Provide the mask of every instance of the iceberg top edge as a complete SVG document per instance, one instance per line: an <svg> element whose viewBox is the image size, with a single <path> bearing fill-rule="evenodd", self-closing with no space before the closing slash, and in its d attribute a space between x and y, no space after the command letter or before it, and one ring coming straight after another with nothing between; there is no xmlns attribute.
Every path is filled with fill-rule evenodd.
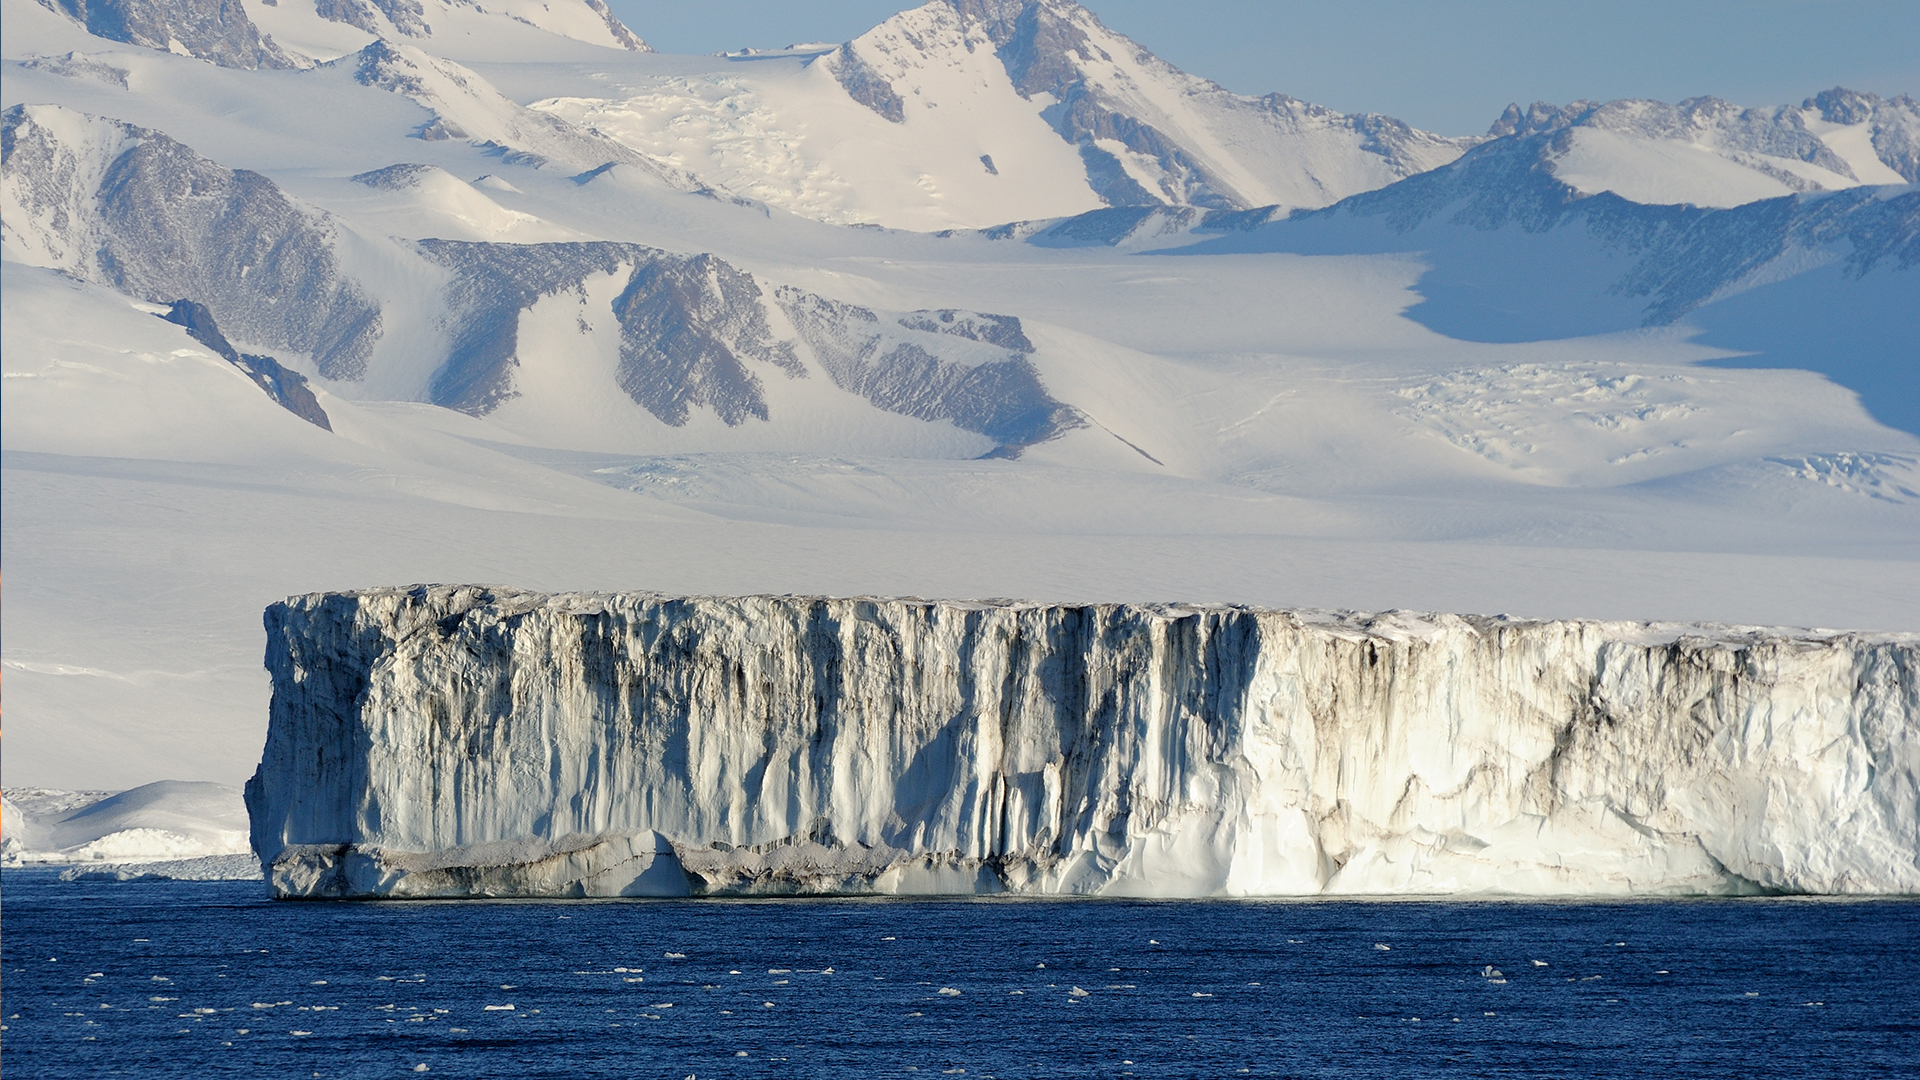
<svg viewBox="0 0 1920 1080"><path fill-rule="evenodd" d="M645 590L542 592L503 585L432 583L316 592L293 596L267 609L270 622L277 610L312 611L336 602L420 604L447 616L486 611L505 618L540 611L561 615L590 616L663 604L718 603L754 607L833 605L871 605L975 611L1028 611L1032 610L1111 611L1124 609L1136 616L1172 621L1195 616L1229 614L1279 617L1302 626L1387 640L1423 639L1451 630L1485 631L1552 624L1587 628L1619 643L1654 646L1686 640L1717 644L1742 644L1788 641L1920 647L1920 632L1659 620L1557 619L1498 614L1444 613L1396 609L1383 610L1276 607L1217 601L1047 601L1010 598L950 598L873 594L682 594Z"/></svg>

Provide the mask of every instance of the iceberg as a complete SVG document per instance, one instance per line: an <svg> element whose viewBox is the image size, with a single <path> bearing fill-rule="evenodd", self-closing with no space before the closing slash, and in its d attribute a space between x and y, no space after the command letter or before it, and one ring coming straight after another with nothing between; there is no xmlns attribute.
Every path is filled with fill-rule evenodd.
<svg viewBox="0 0 1920 1080"><path fill-rule="evenodd" d="M853 597L540 594L499 587L438 585L301 595L265 612L273 699L263 760L245 791L254 849L278 898L990 892L1179 897L1393 894L1655 895L1920 893L1920 634L1164 604L1058 604Z"/></svg>

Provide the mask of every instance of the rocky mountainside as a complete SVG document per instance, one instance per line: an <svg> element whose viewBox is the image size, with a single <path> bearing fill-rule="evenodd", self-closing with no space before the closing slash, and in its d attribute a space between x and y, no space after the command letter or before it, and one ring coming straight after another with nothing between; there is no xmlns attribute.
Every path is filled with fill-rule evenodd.
<svg viewBox="0 0 1920 1080"><path fill-rule="evenodd" d="M338 233L329 217L293 203L264 175L211 162L162 132L52 106L14 105L0 124L0 206L5 206L4 239L11 255L114 288L136 299L167 305L185 296L206 305L229 331L246 342L308 354L319 374L334 380L361 376L383 326L380 307L361 286L344 275L336 249Z"/></svg>
<svg viewBox="0 0 1920 1080"><path fill-rule="evenodd" d="M1090 186L1108 206L1183 205L1236 209L1267 205L1318 206L1446 163L1476 140L1439 137L1378 114L1346 115L1277 93L1257 98L1234 94L1207 80L1187 74L1101 23L1093 13L1072 0L936 0L921 8L903 13L850 42L826 61L850 95L895 123L906 122L905 104L918 70L954 62L956 52L989 44L1017 94L1038 106L1047 123L1080 153Z"/></svg>

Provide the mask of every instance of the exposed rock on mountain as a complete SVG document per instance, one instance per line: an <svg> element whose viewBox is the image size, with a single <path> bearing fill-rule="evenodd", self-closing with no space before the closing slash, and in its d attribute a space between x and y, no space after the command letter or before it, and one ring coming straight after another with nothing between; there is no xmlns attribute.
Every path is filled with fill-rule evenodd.
<svg viewBox="0 0 1920 1080"><path fill-rule="evenodd" d="M1687 202L1724 207L1775 195L1920 180L1920 104L1905 96L1889 99L1835 87L1796 106L1744 108L1713 97L1700 97L1672 104L1649 100L1579 101L1563 107L1538 102L1524 110L1512 104L1489 132L1495 137L1556 134L1543 158L1561 178L1585 193L1609 191L1646 203Z"/></svg>
<svg viewBox="0 0 1920 1080"><path fill-rule="evenodd" d="M627 281L611 311L620 328L619 387L668 425L685 425L691 406L711 407L729 426L768 417L759 377L745 362L769 364L793 378L806 374L789 345L771 338L758 286L749 275L710 255L680 256L634 245L610 243L516 245L460 243L428 239L418 246L427 257L454 272L448 296L456 328L448 359L435 376L429 393L436 403L484 415L515 395L512 377L517 360L520 315L543 297L580 288L590 275L627 273Z"/></svg>
<svg viewBox="0 0 1920 1080"><path fill-rule="evenodd" d="M240 0L40 0L44 4L77 20L96 36L165 51L183 52L233 69L308 67L304 59L287 53L254 26Z"/></svg>
<svg viewBox="0 0 1920 1080"><path fill-rule="evenodd" d="M1479 140L1440 138L1383 115L1347 115L1278 94L1255 98L1232 93L1209 81L1186 74L1105 25L1073 0L935 0L924 7L903 13L851 42L829 61L853 97L896 122L902 119L899 86L923 66L939 64L955 49L975 50L975 36L994 47L1017 93L1030 100L1047 96L1042 117L1081 153L1090 184L1108 205L1172 204L1237 209L1276 204L1313 207L1443 164Z"/></svg>
<svg viewBox="0 0 1920 1080"><path fill-rule="evenodd" d="M351 25L375 36L383 36L382 15L393 30L410 37L426 37L431 35L431 28L425 20L425 12L419 0L316 0L316 11L322 18Z"/></svg>
<svg viewBox="0 0 1920 1080"><path fill-rule="evenodd" d="M251 171L227 169L159 132L54 106L15 106L5 112L0 151L0 186L4 186L4 239L22 259L112 287L141 300L168 304L185 295L199 300L241 341L310 354L320 374L333 379L357 379L381 330L380 308L343 274L335 254L333 225L324 215L296 206L267 178Z"/></svg>
<svg viewBox="0 0 1920 1080"><path fill-rule="evenodd" d="M332 431L329 419L302 375L283 366L271 356L238 353L220 331L211 313L205 306L187 299L174 302L168 312L161 317L185 328L192 337L213 350L244 373L272 399L293 414L325 430Z"/></svg>
<svg viewBox="0 0 1920 1080"><path fill-rule="evenodd" d="M884 410L927 420L944 420L998 440L1006 454L1086 424L1078 411L1050 397L1028 357L1034 351L1016 317L946 310L918 311L887 318L866 307L832 301L790 286L776 291L778 302L836 384L865 398Z"/></svg>

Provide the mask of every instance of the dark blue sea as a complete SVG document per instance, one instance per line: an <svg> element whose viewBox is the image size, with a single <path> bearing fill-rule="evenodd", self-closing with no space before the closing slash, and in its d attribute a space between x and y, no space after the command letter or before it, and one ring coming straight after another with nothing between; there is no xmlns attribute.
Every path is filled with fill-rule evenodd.
<svg viewBox="0 0 1920 1080"><path fill-rule="evenodd" d="M509 1077L1206 1077L1920 1077L1920 904L1777 899L1614 903L959 901L879 900L297 903L267 901L260 883L61 883L48 871L9 871L0 877L0 1064L7 1077Z"/></svg>

